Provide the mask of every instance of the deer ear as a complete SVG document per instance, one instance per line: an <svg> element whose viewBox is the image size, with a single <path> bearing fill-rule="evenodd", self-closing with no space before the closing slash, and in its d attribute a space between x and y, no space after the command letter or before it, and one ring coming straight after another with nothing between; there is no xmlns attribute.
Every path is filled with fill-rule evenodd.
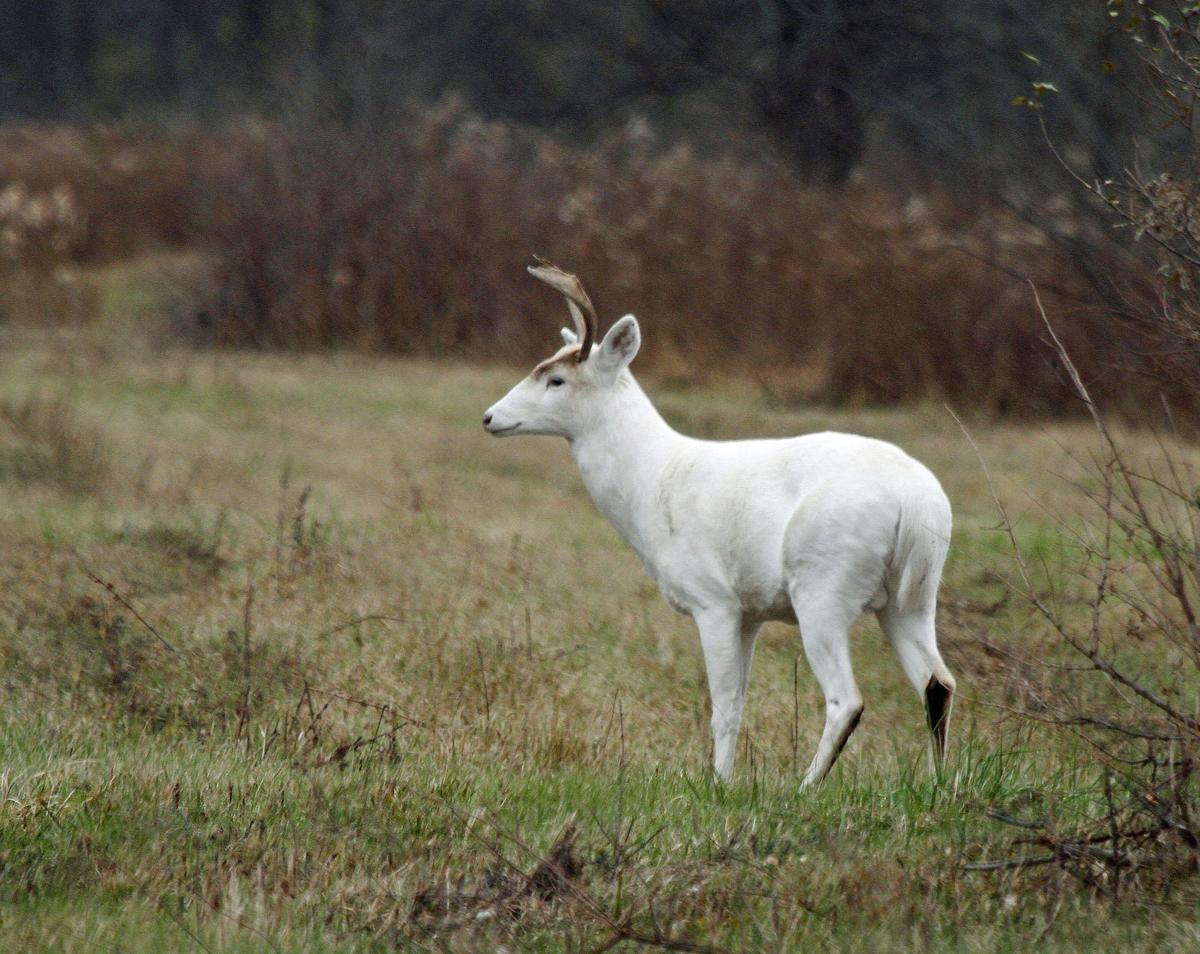
<svg viewBox="0 0 1200 954"><path fill-rule="evenodd" d="M606 334L595 355L598 367L608 372L617 372L629 365L639 350L641 339L639 326L636 318L631 314L627 314L613 325Z"/></svg>
<svg viewBox="0 0 1200 954"><path fill-rule="evenodd" d="M574 345L579 343L579 337L573 330L563 327L561 330L562 337L566 345Z"/></svg>

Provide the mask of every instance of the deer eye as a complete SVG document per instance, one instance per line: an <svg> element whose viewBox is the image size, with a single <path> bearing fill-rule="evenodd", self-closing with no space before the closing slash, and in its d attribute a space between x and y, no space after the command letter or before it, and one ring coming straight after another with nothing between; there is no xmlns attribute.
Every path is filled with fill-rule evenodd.
<svg viewBox="0 0 1200 954"><path fill-rule="evenodd" d="M549 387L559 387L565 384L564 378L556 375L549 378L547 385Z"/></svg>

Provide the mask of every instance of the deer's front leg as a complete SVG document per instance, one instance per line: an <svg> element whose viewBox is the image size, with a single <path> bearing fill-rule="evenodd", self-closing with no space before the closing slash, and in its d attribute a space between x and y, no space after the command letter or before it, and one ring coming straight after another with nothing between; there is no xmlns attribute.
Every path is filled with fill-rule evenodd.
<svg viewBox="0 0 1200 954"><path fill-rule="evenodd" d="M737 737L743 712L753 646L758 627L744 625L739 611L721 608L708 610L694 615L700 634L712 706L712 728L714 740L714 767L717 777L724 781L731 777L734 765Z"/></svg>

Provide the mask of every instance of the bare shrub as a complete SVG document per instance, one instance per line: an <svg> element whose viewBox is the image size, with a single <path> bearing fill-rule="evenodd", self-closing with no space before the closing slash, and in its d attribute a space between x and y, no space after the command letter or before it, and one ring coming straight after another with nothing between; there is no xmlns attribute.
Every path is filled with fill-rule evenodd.
<svg viewBox="0 0 1200 954"><path fill-rule="evenodd" d="M65 241L57 241L55 260L75 263L116 260L157 245L178 246L192 239L194 232L194 185L198 168L217 159L222 150L222 137L214 133L185 132L173 135L144 128L124 130L102 126L78 128L61 126L35 125L0 128L0 190L14 189L30 196L68 197L72 210L72 224Z"/></svg>
<svg viewBox="0 0 1200 954"><path fill-rule="evenodd" d="M1195 407L1200 398L1200 308L1195 297L1200 271L1200 216L1197 211L1193 98L1200 75L1200 8L1176 6L1166 15L1108 3L1121 34L1136 43L1148 94L1141 101L1168 121L1151 129L1183 137L1182 173L1129 170L1121 181L1077 179L1083 189L1103 201L1143 253L1141 272L1131 273L1151 294L1124 287L1120 304L1109 313L1107 330L1137 337L1141 370L1163 399L1159 453L1154 459L1136 459L1110 427L1090 384L1078 370L1071 347L1056 334L1038 300L1038 311L1076 395L1096 426L1101 449L1085 470L1088 482L1079 489L1090 504L1091 518L1081 526L1063 524L1078 562L1078 578L1069 584L1038 577L1015 543L1022 588L1048 625L1057 648L1044 663L1052 678L1024 681L1035 717L1083 738L1103 769L1103 801L1081 824L1066 827L1025 820L1017 823L1036 833L1023 838L1049 849L1046 853L990 864L1007 868L1057 863L1109 897L1166 900L1200 873L1200 460L1195 453L1195 434L1182 435L1171 406Z"/></svg>
<svg viewBox="0 0 1200 954"><path fill-rule="evenodd" d="M683 147L662 151L647 128L635 123L585 151L512 126L473 120L452 105L417 115L382 145L360 150L339 134L266 132L207 184L203 230L219 262L213 333L222 344L303 349L339 346L410 353L529 360L548 346L553 305L523 273L532 252L545 253L584 275L606 316L633 310L652 324L654 345L642 359L668 373L685 361L692 379L700 368L754 374L773 395L848 401L892 402L939 395L1002 413L1057 413L1071 405L1052 354L1023 301L1021 276L1033 276L1057 290L1055 302L1074 307L1072 342L1086 367L1108 383L1102 396L1106 402L1132 404L1147 394L1134 369L1115 370L1130 350L1101 327L1089 285L1067 254L992 202L965 203L941 192L905 199L865 182L838 191L806 185L781 163L700 157Z"/></svg>
<svg viewBox="0 0 1200 954"><path fill-rule="evenodd" d="M1200 72L1195 52L1200 42L1200 9L1175 7L1167 16L1111 1L1107 5L1121 37L1133 43L1142 72L1125 85L1154 119L1151 136L1177 136L1187 147L1174 153L1180 168L1153 174L1134 167L1119 180L1090 179L1075 172L1056 150L1054 155L1085 192L1098 199L1131 239L1132 256L1120 273L1096 259L1093 270L1110 278L1113 300L1096 332L1123 345L1117 353L1125 369L1135 369L1164 412L1152 422L1160 432L1158 456L1136 457L1110 426L1094 382L1081 372L1080 343L1056 333L1038 299L1037 311L1076 398L1095 424L1100 444L1078 489L1088 508L1084 520L1063 519L1061 528L1075 576L1044 572L1020 550L1006 513L1003 520L1017 555L1020 588L1047 624L1051 640L1043 654L1015 660L1009 678L1023 693L1029 718L1073 734L1087 745L1086 766L1098 765L1101 795L1082 818L1000 818L1023 829L1021 856L975 865L994 870L1053 864L1074 874L1092 890L1112 898L1195 903L1196 875L1200 872L1200 459L1195 452L1196 434L1182 430L1175 409L1195 410L1200 401L1200 310L1196 297L1200 258L1192 100ZM1159 150L1156 161L1164 162L1172 153Z"/></svg>
<svg viewBox="0 0 1200 954"><path fill-rule="evenodd" d="M48 270L58 262L74 241L81 225L81 218L70 187L62 183L46 193L27 192L20 182L6 185L0 193L0 254L6 262Z"/></svg>
<svg viewBox="0 0 1200 954"><path fill-rule="evenodd" d="M1194 412L1200 402L1200 310L1196 296L1200 265L1193 103L1200 68L1194 53L1200 44L1200 8L1175 7L1166 15L1111 1L1106 5L1122 37L1133 43L1142 72L1124 87L1155 119L1151 135L1179 137L1186 147L1174 153L1178 169L1153 173L1130 168L1120 180L1089 178L1075 172L1047 136L1055 156L1086 193L1100 200L1131 241L1120 271L1096 257L1088 264L1111 283L1110 305L1094 332L1118 344L1119 367L1143 377L1142 392L1157 396L1162 413L1152 419L1144 406L1141 419L1159 430L1158 455L1136 455L1111 426L1096 384L1080 368L1091 367L1085 341L1059 334L1038 299L1036 311L1076 399L1095 424L1100 448L1083 466L1079 490L1085 515L1061 518L1065 575L1022 551L1002 503L999 508L1017 558L1018 586L1047 625L1049 641L1039 653L1006 653L1008 689L1022 697L1024 714L1042 731L1048 725L1081 740L1080 769L1097 774L1097 794L1080 812L1024 818L1000 811L995 817L1022 830L1011 857L973 863L967 867L995 872L1049 865L1071 873L1095 895L1161 905L1174 902L1194 909L1200 862L1200 461L1195 434L1180 424L1177 408ZM1172 154L1158 150L1157 163Z"/></svg>
<svg viewBox="0 0 1200 954"><path fill-rule="evenodd" d="M1089 278L1072 255L987 198L955 196L934 187L907 197L867 180L836 189L805 183L782 161L703 157L684 146L664 149L644 123L632 123L588 148L571 147L543 133L475 119L453 102L411 112L396 130L364 142L311 118L295 127L249 122L231 130L175 133L46 127L0 131L0 188L8 194L70 204L71 226L47 243L49 266L11 268L0 309L11 318L41 322L87 315L72 268L164 245L201 243L215 261L213 276L190 283L176 326L191 343L295 349L343 348L528 362L553 340L554 304L523 273L532 253L543 253L584 275L606 317L634 310L654 328L643 362L667 377L685 369L688 382L710 371L752 376L774 398L882 403L941 397L999 414L1055 414L1074 407L1051 350L1024 303L1022 279L1033 278L1072 319L1064 333L1099 402L1134 412L1158 392L1146 372L1159 360L1138 345L1139 329L1116 330L1103 318ZM1086 230L1082 222L1063 222L1062 230Z"/></svg>
<svg viewBox="0 0 1200 954"><path fill-rule="evenodd" d="M220 262L221 297L217 307L217 337L227 343L299 348L345 345L406 353L488 355L526 360L544 348L554 329L530 316L548 311L546 300L523 274L535 245L566 261L586 262L590 287L601 289L613 305L654 314L663 348L723 357L738 340L751 353L777 349L781 317L770 301L782 293L802 302L805 279L799 264L804 235L788 230L788 215L774 220L751 209L807 202L806 193L781 166L740 167L731 163L702 162L683 149L657 157L631 132L588 152L570 150L545 137L525 135L505 125L473 122L451 110L425 115L378 149L359 153L338 136L273 137L250 169L238 168L207 191L216 199L206 223ZM788 346L804 354L813 335L798 335ZM811 324L812 317L796 307L791 317L798 325Z"/></svg>
<svg viewBox="0 0 1200 954"><path fill-rule="evenodd" d="M33 318L39 323L57 323L79 319L88 313L87 304L73 272L67 265L67 254L82 229L82 217L70 186L61 184L46 192L29 191L19 181L0 187L0 318Z"/></svg>
<svg viewBox="0 0 1200 954"><path fill-rule="evenodd" d="M1161 439L1158 459L1135 460L1110 428L1061 340L1046 320L1050 338L1101 438L1100 452L1087 466L1088 481L1079 487L1092 509L1082 523L1064 522L1063 531L1077 576L1065 581L1039 570L1036 560L1025 556L1002 504L1002 520L1017 557L1020 588L1050 628L1054 641L1039 659L1010 656L1009 681L1021 688L1027 717L1081 738L1099 767L1103 795L1082 819L996 817L1023 830L1020 857L971 864L974 869L999 870L1054 864L1072 873L1089 887L1116 900L1124 896L1165 900L1200 872L1200 558L1200 461L1175 434Z"/></svg>
<svg viewBox="0 0 1200 954"><path fill-rule="evenodd" d="M91 319L97 312L95 291L79 278L80 265L118 260L154 247L182 245L194 236L194 170L220 152L220 136L171 136L146 130L122 131L101 127L79 129L54 126L0 128L0 320L32 324L72 324Z"/></svg>
<svg viewBox="0 0 1200 954"><path fill-rule="evenodd" d="M1028 288L1021 275L1046 284L1056 305L1072 314L1067 335L1084 366L1100 381L1101 400L1136 415L1147 391L1124 364L1129 337L1118 338L1104 330L1104 313L1069 254L1050 245L1041 231L986 203L973 210L947 194L896 202L881 198L861 206L848 204L830 218L828 251L817 272L823 312L830 315L826 393L832 400L889 403L918 397L945 398L994 413L1018 415L1074 413L1078 408L1038 319L1028 309Z"/></svg>

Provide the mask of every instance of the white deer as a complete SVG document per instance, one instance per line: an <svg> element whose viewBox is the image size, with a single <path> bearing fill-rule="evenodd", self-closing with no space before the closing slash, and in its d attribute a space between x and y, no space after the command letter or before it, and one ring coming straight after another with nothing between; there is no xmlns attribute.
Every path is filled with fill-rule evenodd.
<svg viewBox="0 0 1200 954"><path fill-rule="evenodd" d="M933 473L891 443L832 431L784 439L713 442L683 436L664 421L627 369L640 347L640 328L633 314L619 319L597 345L595 308L577 278L541 260L528 271L566 297L576 330L562 329L565 344L483 415L483 427L493 435L536 434L565 436L593 502L637 553L672 608L693 618L699 630L711 697L715 773L722 781L731 777L756 636L764 621L798 622L805 654L826 700L825 726L803 785L823 779L859 722L864 706L850 663L849 629L865 610L875 611L905 673L924 702L936 762L943 760L955 681L940 656L935 635L936 596L951 531L951 506Z"/></svg>

